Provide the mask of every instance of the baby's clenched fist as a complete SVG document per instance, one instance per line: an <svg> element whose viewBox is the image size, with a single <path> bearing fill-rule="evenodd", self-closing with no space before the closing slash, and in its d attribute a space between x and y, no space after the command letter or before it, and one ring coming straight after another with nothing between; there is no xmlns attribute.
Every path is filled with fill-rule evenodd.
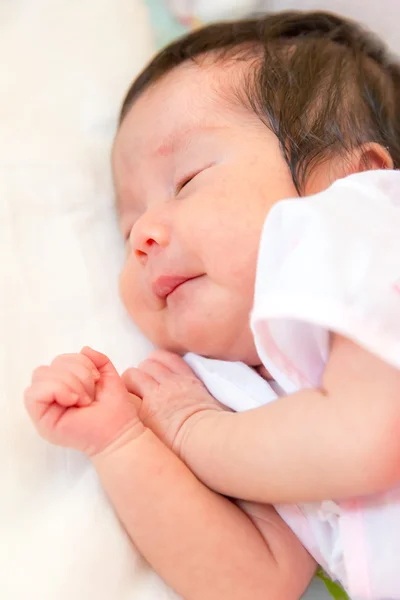
<svg viewBox="0 0 400 600"><path fill-rule="evenodd" d="M33 372L31 384L24 393L26 408L40 435L53 444L69 447L79 450L90 456L97 454L118 441L140 435L145 430L137 414L141 399L128 392L121 378L107 356L85 346L80 353L59 355L49 366L41 366Z"/></svg>

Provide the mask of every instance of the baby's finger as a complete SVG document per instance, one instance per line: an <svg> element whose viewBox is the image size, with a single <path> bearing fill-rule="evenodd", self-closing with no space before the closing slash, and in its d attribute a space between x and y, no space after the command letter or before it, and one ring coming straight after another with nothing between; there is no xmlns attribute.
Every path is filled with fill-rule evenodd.
<svg viewBox="0 0 400 600"><path fill-rule="evenodd" d="M63 354L58 356L52 361L51 366L55 365L59 366L65 364L72 365L70 364L79 365L82 367L87 369L87 373L89 371L96 382L100 378L100 374L96 366L91 359L83 354L79 353L75 353L73 354Z"/></svg>
<svg viewBox="0 0 400 600"><path fill-rule="evenodd" d="M160 383L174 374L169 367L162 363L152 359L153 358L149 358L140 363L138 369L141 371L152 377L156 382Z"/></svg>
<svg viewBox="0 0 400 600"><path fill-rule="evenodd" d="M195 376L194 372L181 356L171 352L164 350L158 349L151 353L148 359L154 360L164 365L168 368L174 373L180 375L184 375Z"/></svg>
<svg viewBox="0 0 400 600"><path fill-rule="evenodd" d="M78 393L82 394L82 398L87 394L91 400L94 398L95 389L95 385L100 379L102 377L94 365L88 366L85 361L82 361L83 355L74 355L67 356L61 361L53 360L52 367L57 372L63 373L68 372L71 376L70 380L63 379L64 382L71 386ZM74 388L74 381L78 387Z"/></svg>
<svg viewBox="0 0 400 600"><path fill-rule="evenodd" d="M132 394L141 398L154 392L158 387L158 383L148 374L138 369L134 368L130 368L122 374L121 378L128 391Z"/></svg>
<svg viewBox="0 0 400 600"><path fill-rule="evenodd" d="M74 408L70 409L67 408L55 403L53 403L49 405L48 404L40 419L36 420L36 426L39 434L46 438L48 434L48 432L54 430L58 424L60 420L67 410L74 410Z"/></svg>
<svg viewBox="0 0 400 600"><path fill-rule="evenodd" d="M50 405L54 403L66 408L77 404L79 400L79 396L70 390L63 382L56 380L45 380L32 385L24 392L24 400L26 408L32 419L36 421L41 419Z"/></svg>
<svg viewBox="0 0 400 600"><path fill-rule="evenodd" d="M54 361L50 367L44 366L40 367L33 372L32 379L32 383L39 383L47 381L59 381L65 385L73 393L77 394L79 398L78 404L83 405L88 405L93 401L94 397L95 383L92 375L87 371L86 366L74 364L72 360L64 359L58 362ZM80 372L81 377L77 376L73 371Z"/></svg>

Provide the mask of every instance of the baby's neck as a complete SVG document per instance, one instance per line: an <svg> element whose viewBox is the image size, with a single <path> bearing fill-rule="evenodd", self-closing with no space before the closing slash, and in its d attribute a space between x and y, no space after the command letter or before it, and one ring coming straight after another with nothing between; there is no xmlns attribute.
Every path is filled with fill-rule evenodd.
<svg viewBox="0 0 400 600"><path fill-rule="evenodd" d="M274 380L273 379L269 373L263 365L259 365L258 367L254 367L257 373L263 378L268 381Z"/></svg>

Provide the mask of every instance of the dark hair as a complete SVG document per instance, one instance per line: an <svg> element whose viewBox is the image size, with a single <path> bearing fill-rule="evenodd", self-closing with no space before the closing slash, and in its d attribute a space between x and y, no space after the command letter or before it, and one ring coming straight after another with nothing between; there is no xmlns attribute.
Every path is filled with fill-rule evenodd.
<svg viewBox="0 0 400 600"><path fill-rule="evenodd" d="M123 103L120 116L120 124L138 96L172 70L186 61L199 61L205 54L215 58L216 62L236 59L249 62L244 78L235 90L235 96L253 110L278 137L283 154L299 193L309 169L332 153L350 151L365 142L375 142L387 148L397 169L400 164L400 66L377 37L354 22L330 13L292 11L265 15L256 18L211 24L195 31L173 42L156 56L132 84Z"/></svg>

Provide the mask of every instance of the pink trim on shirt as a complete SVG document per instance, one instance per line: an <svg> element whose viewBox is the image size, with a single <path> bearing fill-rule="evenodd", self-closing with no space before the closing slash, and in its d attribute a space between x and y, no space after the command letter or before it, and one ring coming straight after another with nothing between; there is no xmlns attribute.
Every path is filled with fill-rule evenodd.
<svg viewBox="0 0 400 600"><path fill-rule="evenodd" d="M313 387L312 383L299 368L295 366L293 362L288 357L277 345L271 333L268 322L264 321L260 321L258 324L258 334L262 343L263 350L268 357L282 373L296 385L300 388L307 387L305 388Z"/></svg>
<svg viewBox="0 0 400 600"><path fill-rule="evenodd" d="M361 500L353 499L339 504L344 509L339 521L339 525L343 543L343 550L344 562L346 569L348 590L351 597L361 597L366 600L373 597L372 592L368 569L367 544L365 537L363 510L363 504Z"/></svg>

